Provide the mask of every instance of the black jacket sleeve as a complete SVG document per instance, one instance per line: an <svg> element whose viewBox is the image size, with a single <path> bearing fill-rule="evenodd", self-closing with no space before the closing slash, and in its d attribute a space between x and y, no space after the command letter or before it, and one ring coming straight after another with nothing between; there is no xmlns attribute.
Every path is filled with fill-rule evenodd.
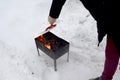
<svg viewBox="0 0 120 80"><path fill-rule="evenodd" d="M66 0L53 0L52 3L49 15L50 16L53 18L58 18L60 14L62 7L64 4Z"/></svg>

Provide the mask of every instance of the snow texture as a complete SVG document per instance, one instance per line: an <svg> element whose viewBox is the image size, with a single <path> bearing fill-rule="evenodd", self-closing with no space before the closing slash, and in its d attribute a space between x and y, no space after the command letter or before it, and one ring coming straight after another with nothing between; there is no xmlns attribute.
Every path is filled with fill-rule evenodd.
<svg viewBox="0 0 120 80"><path fill-rule="evenodd" d="M67 62L67 54L66 54L58 59L57 60L57 66L58 70L56 73L54 70L53 60L41 51L41 53L40 51L41 56L38 56L34 39L36 37L46 29L49 24L47 20L48 15L52 0L0 0L0 80L87 80L91 78L97 77L101 75L103 70L105 57L104 59L104 53L106 42L106 36L100 45L100 47L97 47L97 35L96 22L89 12L88 11L79 0L67 0L61 12L61 14L59 18L56 23L57 25L53 30L52 28L51 32L60 37L70 42L70 55L69 62ZM114 80L119 80L120 78L120 72L118 68L117 71L114 76Z"/></svg>

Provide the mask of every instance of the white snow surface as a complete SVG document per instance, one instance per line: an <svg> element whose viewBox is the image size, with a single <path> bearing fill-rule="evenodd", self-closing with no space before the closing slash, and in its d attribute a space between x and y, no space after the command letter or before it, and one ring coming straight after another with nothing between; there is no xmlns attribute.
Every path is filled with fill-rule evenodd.
<svg viewBox="0 0 120 80"><path fill-rule="evenodd" d="M0 0L0 80L87 80L91 78L97 77L101 75L103 70L105 57L104 58L104 53L106 42L106 36L100 45L101 46L97 47L97 33L96 22L88 11L79 0L67 0L56 23L57 25L53 30L52 28L51 32L69 42L70 42L70 53L69 62L66 61L67 57L67 53L58 59L57 60L57 69L58 69L55 73L54 68L54 63L52 59L41 51L41 53L40 51L41 56L38 56L34 39L36 37L46 29L49 25L47 18L48 17L51 4L52 0ZM120 71L118 67L113 80L120 80Z"/></svg>

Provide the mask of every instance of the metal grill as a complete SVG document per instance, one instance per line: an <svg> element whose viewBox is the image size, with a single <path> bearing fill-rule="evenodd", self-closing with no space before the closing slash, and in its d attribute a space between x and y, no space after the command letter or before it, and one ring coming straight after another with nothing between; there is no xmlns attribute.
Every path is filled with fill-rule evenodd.
<svg viewBox="0 0 120 80"><path fill-rule="evenodd" d="M39 48L41 51L42 51L54 60L54 70L57 71L57 69L56 60L60 57L66 53L68 53L67 60L68 62L69 60L69 42L65 41L65 40L59 37L58 37L49 31L49 32L43 34L35 38L36 48L37 46L38 55L40 56Z"/></svg>

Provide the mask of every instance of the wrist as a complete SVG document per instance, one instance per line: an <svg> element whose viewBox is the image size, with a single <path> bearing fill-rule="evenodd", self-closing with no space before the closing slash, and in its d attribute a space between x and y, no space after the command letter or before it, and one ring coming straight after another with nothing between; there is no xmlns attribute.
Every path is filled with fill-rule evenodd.
<svg viewBox="0 0 120 80"><path fill-rule="evenodd" d="M50 24L54 24L56 22L56 18L52 18L51 16L48 16L48 21Z"/></svg>

